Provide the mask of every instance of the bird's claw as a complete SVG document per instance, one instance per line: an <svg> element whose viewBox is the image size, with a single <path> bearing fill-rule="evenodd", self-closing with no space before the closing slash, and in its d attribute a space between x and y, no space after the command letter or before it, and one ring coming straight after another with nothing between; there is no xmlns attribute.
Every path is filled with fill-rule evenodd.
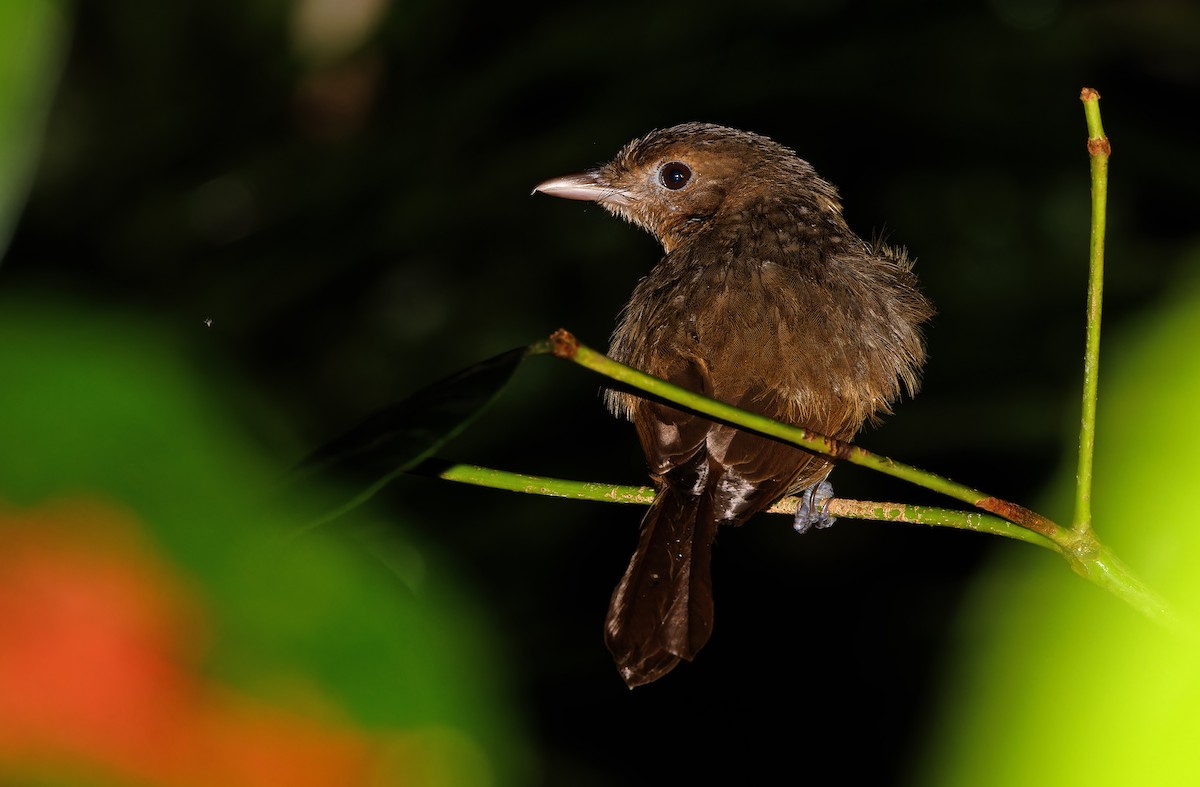
<svg viewBox="0 0 1200 787"><path fill-rule="evenodd" d="M809 487L802 492L796 509L793 526L798 533L806 533L811 527L826 528L834 524L836 518L830 515L824 510L824 506L834 495L832 486L826 479Z"/></svg>

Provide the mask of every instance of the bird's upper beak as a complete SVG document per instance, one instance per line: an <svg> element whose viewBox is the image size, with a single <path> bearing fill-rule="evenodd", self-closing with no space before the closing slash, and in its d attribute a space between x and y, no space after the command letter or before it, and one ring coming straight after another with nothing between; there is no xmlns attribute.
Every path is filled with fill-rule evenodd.
<svg viewBox="0 0 1200 787"><path fill-rule="evenodd" d="M533 189L533 193L541 192L551 196L576 200L591 201L608 205L621 206L628 205L630 201L629 195L625 190L615 187L606 180L599 169L593 169L581 173L549 179L539 184Z"/></svg>

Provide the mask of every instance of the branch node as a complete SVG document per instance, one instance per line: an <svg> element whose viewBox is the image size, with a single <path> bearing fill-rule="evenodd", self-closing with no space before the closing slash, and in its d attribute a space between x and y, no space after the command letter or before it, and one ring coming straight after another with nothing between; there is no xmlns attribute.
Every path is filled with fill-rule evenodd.
<svg viewBox="0 0 1200 787"><path fill-rule="evenodd" d="M1087 144L1088 154L1092 157L1103 156L1107 157L1111 156L1111 145L1107 137L1103 137L1096 139L1088 139Z"/></svg>

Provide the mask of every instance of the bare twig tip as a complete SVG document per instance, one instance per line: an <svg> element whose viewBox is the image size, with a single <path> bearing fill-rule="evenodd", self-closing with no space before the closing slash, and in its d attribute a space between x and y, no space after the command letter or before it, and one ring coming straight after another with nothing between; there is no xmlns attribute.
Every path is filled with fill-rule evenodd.
<svg viewBox="0 0 1200 787"><path fill-rule="evenodd" d="M1095 88L1085 87L1081 91L1080 98L1083 102L1097 100L1101 98L1100 94Z"/></svg>
<svg viewBox="0 0 1200 787"><path fill-rule="evenodd" d="M570 332L565 329L560 328L550 336L553 354L557 357L567 359L574 357L578 350L579 346L579 342Z"/></svg>

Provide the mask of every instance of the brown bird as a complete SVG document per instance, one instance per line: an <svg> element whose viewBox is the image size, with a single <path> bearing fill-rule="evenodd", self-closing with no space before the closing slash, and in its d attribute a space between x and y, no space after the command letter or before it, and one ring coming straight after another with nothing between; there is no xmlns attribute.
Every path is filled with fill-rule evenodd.
<svg viewBox="0 0 1200 787"><path fill-rule="evenodd" d="M656 131L628 144L611 162L579 174L547 180L534 189L553 196L592 201L652 233L666 254L636 287L611 340L610 357L721 401L839 439L850 439L865 422L887 412L903 390L915 394L925 351L919 326L933 315L903 251L860 239L846 226L836 190L791 150L763 136L714 125L693 123ZM786 494L803 493L794 524L800 531L833 523L818 507L831 496L828 459L628 393L610 390L605 397L611 411L634 422L657 489L656 499L643 520L637 549L610 602L605 640L630 688L656 680L684 659L691 660L711 636L713 616L710 556L718 524L739 525Z"/></svg>

